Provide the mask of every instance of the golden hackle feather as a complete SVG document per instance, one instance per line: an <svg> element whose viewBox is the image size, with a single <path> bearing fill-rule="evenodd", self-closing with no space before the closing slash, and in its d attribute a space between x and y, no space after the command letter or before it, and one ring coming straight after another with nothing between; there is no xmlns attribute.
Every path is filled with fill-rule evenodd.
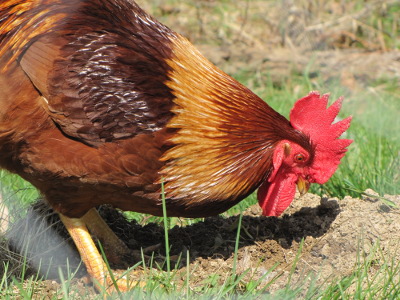
<svg viewBox="0 0 400 300"><path fill-rule="evenodd" d="M169 75L170 81L166 83L172 90L175 97L173 111L175 115L166 126L179 130L170 140L175 146L164 155L162 159L168 163L161 173L165 182L167 198L176 199L185 196L191 200L191 205L205 200L216 201L220 199L234 199L245 196L255 188L255 183L261 182L270 167L270 151L267 150L274 145L265 136L271 134L269 124L274 120L279 123L281 116L275 112L262 100L241 84L217 68L200 54L185 38L178 36L173 41L173 56L168 62L172 70Z"/></svg>

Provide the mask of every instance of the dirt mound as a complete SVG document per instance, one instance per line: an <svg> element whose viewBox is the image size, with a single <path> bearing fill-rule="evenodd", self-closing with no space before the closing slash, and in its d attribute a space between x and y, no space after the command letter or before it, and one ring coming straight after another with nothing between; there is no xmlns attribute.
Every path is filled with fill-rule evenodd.
<svg viewBox="0 0 400 300"><path fill-rule="evenodd" d="M288 211L280 218L273 218L257 217L259 210L256 206L251 207L246 211L243 220L237 272L248 272L246 276L251 279L263 276L275 264L279 264L277 268L265 278L263 283L267 284L273 277L280 276L270 288L271 291L283 288L287 284L290 273L292 284L304 284L304 276L317 277L319 283L327 282L334 277L340 277L349 275L354 272L358 262L362 261L372 254L378 269L385 256L392 257L399 261L400 255L397 251L400 238L400 231L399 211L391 208L376 198L376 194L370 191L371 198L357 199L347 197L342 200L321 198L310 194L295 201ZM234 239L231 234L218 248L210 258L199 257L192 262L191 269L196 265L196 276L204 280L211 274L226 274L230 271L233 264L233 254L227 260L223 250L221 255L221 249L232 248ZM399 205L400 205L400 196L384 196ZM225 235L226 231L222 225L219 234ZM292 267L297 259L296 270L291 274Z"/></svg>

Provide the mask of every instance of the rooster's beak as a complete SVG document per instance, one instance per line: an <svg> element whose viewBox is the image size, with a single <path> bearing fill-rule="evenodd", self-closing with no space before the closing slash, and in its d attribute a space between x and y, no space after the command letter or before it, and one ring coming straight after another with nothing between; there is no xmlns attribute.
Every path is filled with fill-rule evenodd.
<svg viewBox="0 0 400 300"><path fill-rule="evenodd" d="M303 178L304 177L299 176L297 183L298 190L301 196L302 196L307 193L308 190L310 186L310 182L309 182Z"/></svg>

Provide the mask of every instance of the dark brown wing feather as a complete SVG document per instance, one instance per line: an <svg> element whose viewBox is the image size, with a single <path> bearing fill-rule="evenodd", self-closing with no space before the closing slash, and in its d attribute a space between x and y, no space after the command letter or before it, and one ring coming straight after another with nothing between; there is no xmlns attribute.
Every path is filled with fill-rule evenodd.
<svg viewBox="0 0 400 300"><path fill-rule="evenodd" d="M31 42L25 46L25 52L19 56L22 67L40 93L46 98L51 116L67 135L77 138L87 144L97 146L101 143L124 139L146 132L153 132L162 128L171 117L172 95L165 83L169 68L165 61L170 55L170 41L167 35L174 35L171 31L154 21L132 2L118 0L114 1L91 0L81 1L75 0L40 6L36 9L28 11L18 17L28 20L30 15L39 13L43 16L30 25L39 28L30 33ZM65 8L67 15L60 20L54 21L54 27L48 32L42 32L40 24Z"/></svg>

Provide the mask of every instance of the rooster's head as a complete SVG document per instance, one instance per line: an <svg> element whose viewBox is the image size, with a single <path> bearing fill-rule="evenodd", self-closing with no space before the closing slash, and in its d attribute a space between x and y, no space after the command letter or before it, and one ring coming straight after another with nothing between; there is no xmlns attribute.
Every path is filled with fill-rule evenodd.
<svg viewBox="0 0 400 300"><path fill-rule="evenodd" d="M324 184L333 175L352 140L344 139L337 139L350 127L351 117L345 119L335 123L333 123L341 107L342 99L341 97L327 109L329 95L320 96L318 92L311 92L309 95L297 101L290 113L290 123L294 129L306 135L309 139L313 151L308 151L299 145L289 140L282 140L276 146L273 153L273 170L265 181L258 190L258 199L264 215L271 216L279 216L290 204L294 197L296 189L296 184L301 194L306 193L311 183Z"/></svg>

